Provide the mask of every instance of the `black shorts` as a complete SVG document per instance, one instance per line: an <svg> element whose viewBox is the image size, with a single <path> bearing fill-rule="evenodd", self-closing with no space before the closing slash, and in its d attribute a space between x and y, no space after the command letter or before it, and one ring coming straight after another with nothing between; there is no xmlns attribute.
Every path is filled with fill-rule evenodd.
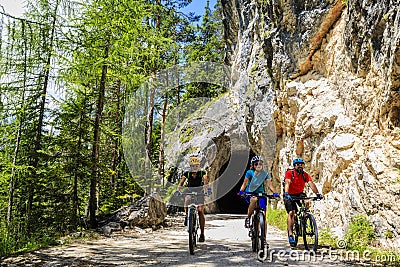
<svg viewBox="0 0 400 267"><path fill-rule="evenodd" d="M300 200L287 200L285 197L284 200L285 208L287 212L288 213L293 210L296 212L298 211L297 205L298 206L300 206ZM296 197L301 197L301 196L305 197L306 195L305 193L302 193L298 194L290 195Z"/></svg>

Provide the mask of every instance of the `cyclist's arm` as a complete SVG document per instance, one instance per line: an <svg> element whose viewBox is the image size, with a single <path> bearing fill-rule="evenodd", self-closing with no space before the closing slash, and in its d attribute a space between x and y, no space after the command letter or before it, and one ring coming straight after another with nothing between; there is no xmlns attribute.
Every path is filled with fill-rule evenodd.
<svg viewBox="0 0 400 267"><path fill-rule="evenodd" d="M273 185L272 184L271 179L266 179L266 184L270 190L274 193L277 192Z"/></svg>
<svg viewBox="0 0 400 267"><path fill-rule="evenodd" d="M290 185L291 183L291 179L285 179L285 181L284 192L288 192L289 190Z"/></svg>
<svg viewBox="0 0 400 267"><path fill-rule="evenodd" d="M208 176L206 175L203 176L204 185L208 185L209 181Z"/></svg>
<svg viewBox="0 0 400 267"><path fill-rule="evenodd" d="M177 190L179 190L183 187L184 181L185 183L186 178L187 177L183 176L182 177L177 188Z"/></svg>
<svg viewBox="0 0 400 267"><path fill-rule="evenodd" d="M313 192L316 194L320 193L319 192L319 191L316 186L312 181L309 181L308 184Z"/></svg>
<svg viewBox="0 0 400 267"><path fill-rule="evenodd" d="M245 191L245 189L248 183L249 179L246 177L245 177L242 185L240 189L240 191Z"/></svg>
<svg viewBox="0 0 400 267"><path fill-rule="evenodd" d="M209 179L207 175L207 174L203 176L203 179L204 187L202 188L206 189L210 189L210 186L208 185L209 183Z"/></svg>

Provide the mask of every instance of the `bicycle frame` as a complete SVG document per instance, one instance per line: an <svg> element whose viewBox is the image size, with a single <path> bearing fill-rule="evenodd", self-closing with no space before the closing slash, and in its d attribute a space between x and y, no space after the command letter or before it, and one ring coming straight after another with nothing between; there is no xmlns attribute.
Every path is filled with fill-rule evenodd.
<svg viewBox="0 0 400 267"><path fill-rule="evenodd" d="M294 227L293 232L295 239L295 245L297 245L299 236L302 236L304 244L306 250L312 250L316 251L318 247L318 230L316 222L313 215L310 212L306 206L305 200L311 200L315 201L321 199L314 197L310 197L292 196L292 200L296 201L300 201L300 206L294 217Z"/></svg>
<svg viewBox="0 0 400 267"><path fill-rule="evenodd" d="M244 196L252 196L250 197L256 196L257 198L256 206L253 213L251 220L251 226L249 229L249 235L252 241L252 251L257 253L259 259L264 258L264 255L267 255L268 245L266 241L266 233L265 229L266 223L266 211L260 207L260 199L263 198L267 200L269 198L276 198L272 195L270 195L263 193L245 193Z"/></svg>

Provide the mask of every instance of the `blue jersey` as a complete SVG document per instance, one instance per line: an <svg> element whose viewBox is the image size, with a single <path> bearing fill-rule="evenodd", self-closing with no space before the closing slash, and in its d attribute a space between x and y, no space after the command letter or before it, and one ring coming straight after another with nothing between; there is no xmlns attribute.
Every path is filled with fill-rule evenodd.
<svg viewBox="0 0 400 267"><path fill-rule="evenodd" d="M261 193L265 193L264 182L266 180L270 178L268 173L266 171L262 170L259 175L255 175L255 174L254 170L248 170L246 173L245 177L248 178L249 181L247 185L246 190L248 192Z"/></svg>

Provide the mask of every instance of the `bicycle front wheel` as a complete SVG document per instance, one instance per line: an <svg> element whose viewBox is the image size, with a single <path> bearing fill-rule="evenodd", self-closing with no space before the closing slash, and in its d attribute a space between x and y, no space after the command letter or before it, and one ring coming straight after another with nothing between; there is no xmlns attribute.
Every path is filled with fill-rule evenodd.
<svg viewBox="0 0 400 267"><path fill-rule="evenodd" d="M314 216L311 214L307 214L304 220L303 229L303 239L305 247L308 250L312 250L316 252L318 247L318 231L316 222Z"/></svg>
<svg viewBox="0 0 400 267"><path fill-rule="evenodd" d="M196 215L194 210L192 209L190 209L188 213L188 225L189 243L189 251L192 256L194 253L194 248L196 245L196 234L197 236L196 229Z"/></svg>
<svg viewBox="0 0 400 267"><path fill-rule="evenodd" d="M265 218L263 213L259 211L258 216L258 229L257 248L257 252L260 257L263 258L264 256L266 242L265 237L266 237L265 228ZM261 251L260 253L258 252Z"/></svg>
<svg viewBox="0 0 400 267"><path fill-rule="evenodd" d="M253 213L252 220L252 231L251 229L252 250L253 252L257 252L258 250L257 243L258 245L258 234L259 236L258 229L258 218L255 213L254 215Z"/></svg>

